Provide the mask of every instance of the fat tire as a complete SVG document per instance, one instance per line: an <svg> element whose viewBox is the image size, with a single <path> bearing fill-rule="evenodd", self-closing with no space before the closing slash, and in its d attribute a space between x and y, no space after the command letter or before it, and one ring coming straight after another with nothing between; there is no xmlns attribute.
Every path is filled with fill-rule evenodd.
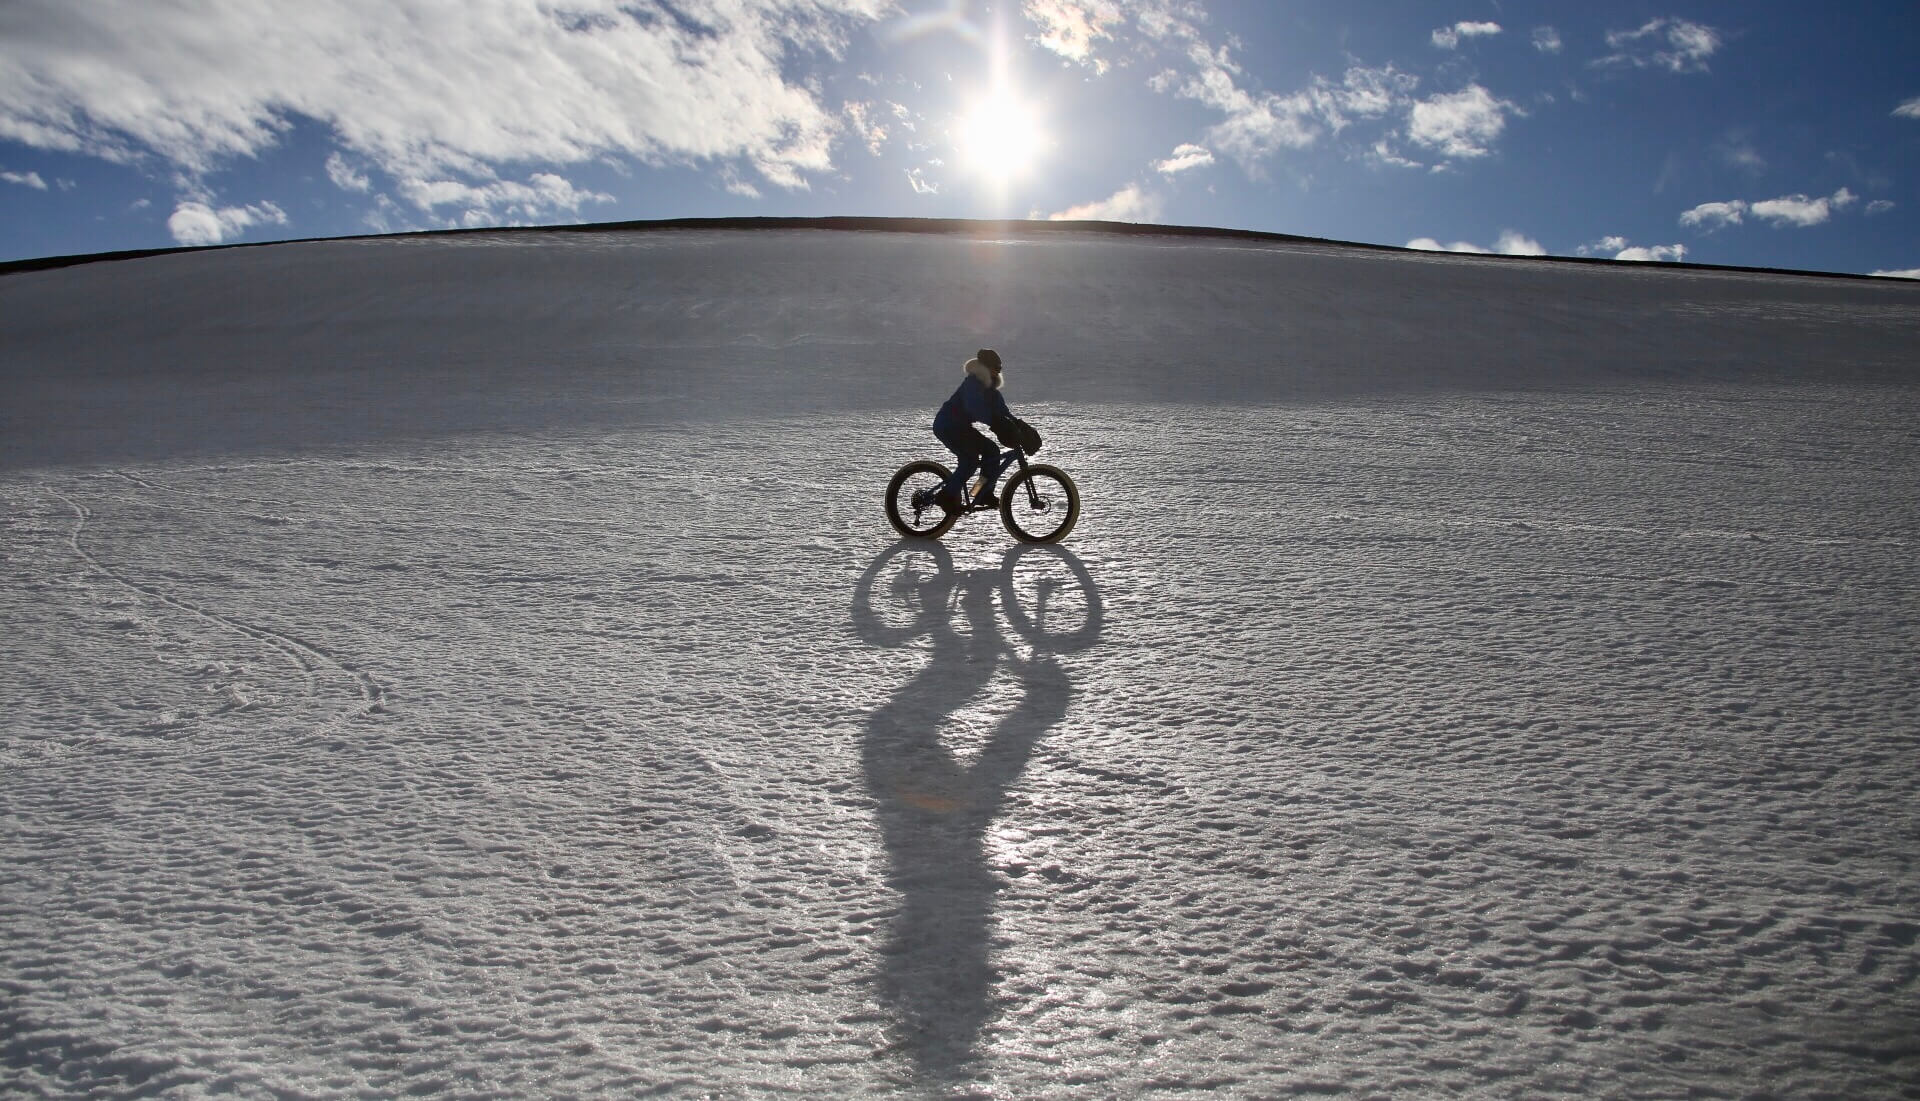
<svg viewBox="0 0 1920 1101"><path fill-rule="evenodd" d="M1063 470L1047 464L1030 464L1006 483L1001 492L1000 511L1004 526L1019 541L1033 543L1056 543L1066 538L1076 523L1081 509L1077 486ZM1054 485L1042 495L1050 497L1065 497L1065 519L1056 526L1024 523L1020 511L1027 506L1026 495L1028 484L1037 482L1036 490L1050 481Z"/></svg>
<svg viewBox="0 0 1920 1101"><path fill-rule="evenodd" d="M911 521L912 509L910 497L913 490L907 484L918 474L934 474L941 482L950 477L951 471L942 464L931 460L919 460L905 465L895 472L888 484L884 501L887 518L896 531L904 537L920 539L937 539L948 531L957 520L958 514L935 505L931 511L939 513L939 518L931 524L914 527Z"/></svg>

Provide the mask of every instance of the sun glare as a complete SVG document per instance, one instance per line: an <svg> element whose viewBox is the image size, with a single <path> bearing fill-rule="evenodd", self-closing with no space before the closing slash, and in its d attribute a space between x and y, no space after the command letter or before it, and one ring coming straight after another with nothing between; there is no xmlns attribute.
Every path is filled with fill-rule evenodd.
<svg viewBox="0 0 1920 1101"><path fill-rule="evenodd" d="M1026 175L1034 169L1046 148L1046 138L1034 109L1007 90L1001 89L974 105L961 120L957 135L957 145L963 161L971 170L1002 180Z"/></svg>

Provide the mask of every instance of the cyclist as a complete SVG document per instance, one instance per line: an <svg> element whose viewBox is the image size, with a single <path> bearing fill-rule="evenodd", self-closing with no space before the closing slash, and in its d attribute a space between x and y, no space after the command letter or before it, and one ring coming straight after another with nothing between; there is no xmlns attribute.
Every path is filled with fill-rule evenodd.
<svg viewBox="0 0 1920 1101"><path fill-rule="evenodd" d="M981 349L964 366L966 376L953 394L940 408L931 426L936 437L958 457L958 467L939 491L935 501L950 511L960 510L968 479L978 470L982 475L979 491L972 503L979 507L998 507L994 487L1006 461L999 447L974 427L975 423L991 424L1012 417L1001 391L1003 366L999 354L991 349Z"/></svg>

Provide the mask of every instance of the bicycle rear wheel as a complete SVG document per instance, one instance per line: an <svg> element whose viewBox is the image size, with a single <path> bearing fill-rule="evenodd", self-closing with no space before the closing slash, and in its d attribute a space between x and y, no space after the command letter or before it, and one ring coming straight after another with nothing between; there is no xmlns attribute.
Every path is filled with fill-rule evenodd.
<svg viewBox="0 0 1920 1101"><path fill-rule="evenodd" d="M937 538L951 528L957 519L957 515L932 502L931 497L945 482L951 473L943 464L930 460L920 460L905 465L893 475L886 490L885 509L889 522L901 535L914 538Z"/></svg>
<svg viewBox="0 0 1920 1101"><path fill-rule="evenodd" d="M1000 509L1003 522L1008 531L1021 541L1042 543L1057 542L1065 538L1076 523L1080 508L1077 486L1064 471L1050 465L1033 464L1012 478L1002 490Z"/></svg>

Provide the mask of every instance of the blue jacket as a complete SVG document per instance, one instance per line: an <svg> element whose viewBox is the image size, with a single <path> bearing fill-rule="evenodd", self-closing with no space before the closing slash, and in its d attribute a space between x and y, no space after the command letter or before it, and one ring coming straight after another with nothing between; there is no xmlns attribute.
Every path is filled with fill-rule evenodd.
<svg viewBox="0 0 1920 1101"><path fill-rule="evenodd" d="M934 433L946 433L974 423L992 424L998 418L1012 416L1007 404L998 390L991 388L977 375L970 372L953 394L940 408L933 422Z"/></svg>

